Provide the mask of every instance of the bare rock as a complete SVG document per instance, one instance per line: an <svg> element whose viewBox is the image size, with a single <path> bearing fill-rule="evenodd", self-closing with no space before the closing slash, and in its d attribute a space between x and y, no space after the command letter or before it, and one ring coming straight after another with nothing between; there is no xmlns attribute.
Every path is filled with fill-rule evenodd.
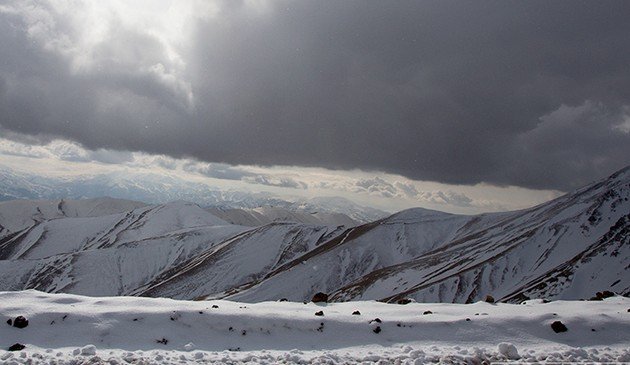
<svg viewBox="0 0 630 365"><path fill-rule="evenodd" d="M328 294L322 292L318 292L313 296L311 301L314 303L321 303L319 302L327 303L328 301Z"/></svg>
<svg viewBox="0 0 630 365"><path fill-rule="evenodd" d="M28 326L29 322L26 318L22 316L17 316L13 322L13 326L17 328L24 328Z"/></svg>
<svg viewBox="0 0 630 365"><path fill-rule="evenodd" d="M552 330L556 333L567 332L568 330L568 328L560 321L554 321L551 325Z"/></svg>
<svg viewBox="0 0 630 365"><path fill-rule="evenodd" d="M22 344L18 343L16 343L12 345L8 348L8 351L19 351L23 350L26 346Z"/></svg>

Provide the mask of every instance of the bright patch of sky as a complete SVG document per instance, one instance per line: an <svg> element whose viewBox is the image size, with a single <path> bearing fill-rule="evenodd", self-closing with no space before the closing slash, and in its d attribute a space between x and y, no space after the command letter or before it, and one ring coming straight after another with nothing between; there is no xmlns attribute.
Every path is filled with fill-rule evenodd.
<svg viewBox="0 0 630 365"><path fill-rule="evenodd" d="M201 162L193 159L177 159L163 155L153 155L145 153L100 149L95 151L89 150L74 142L57 139L43 145L34 145L0 137L0 166L5 166L14 170L49 177L63 178L67 177L92 176L114 172L124 174L149 173L166 175L188 181L205 183L212 189L252 192L269 192L288 200L295 197L340 196L360 204L390 211L396 211L412 207L421 207L456 213L474 213L522 209L547 201L562 194L552 190L534 190L510 186L500 187L486 184L466 185L453 185L408 179L402 176L374 171L353 170L349 171L284 166L264 167Z"/></svg>

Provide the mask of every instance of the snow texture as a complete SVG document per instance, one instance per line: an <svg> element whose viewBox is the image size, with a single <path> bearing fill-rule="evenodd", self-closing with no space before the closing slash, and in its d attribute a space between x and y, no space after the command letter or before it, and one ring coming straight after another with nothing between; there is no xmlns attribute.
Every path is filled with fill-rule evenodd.
<svg viewBox="0 0 630 365"><path fill-rule="evenodd" d="M530 362L630 362L630 299L618 296L598 301L554 301L530 300L519 305L478 302L472 304L416 303L401 305L369 301L324 304L285 302L266 302L251 304L227 301L180 301L156 298L112 297L96 298L65 294L50 294L30 290L19 292L0 292L0 362L7 364L121 364L128 363L161 364L195 363L326 364L367 363L393 364L450 363L456 364L513 361ZM3 322L19 315L27 316L30 325L20 330ZM569 328L566 333L554 333L549 324L560 319ZM27 347L17 352L4 351L16 342ZM323 311L325 316L314 316L315 311ZM358 309L362 315L351 315ZM421 314L431 310L430 316Z"/></svg>

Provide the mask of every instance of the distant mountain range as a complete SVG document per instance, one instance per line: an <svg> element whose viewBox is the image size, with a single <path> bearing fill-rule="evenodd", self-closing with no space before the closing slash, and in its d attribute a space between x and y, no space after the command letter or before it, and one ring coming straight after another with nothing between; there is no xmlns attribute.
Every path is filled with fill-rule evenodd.
<svg viewBox="0 0 630 365"><path fill-rule="evenodd" d="M111 199L35 201L23 200L0 203L0 290L19 290L31 288L51 292L64 292L97 296L134 295L188 299L225 298L249 302L280 299L305 300L320 291L329 293L332 300L340 301L373 299L394 302L404 298L435 302L473 302L491 294L496 300L517 302L530 298L571 299L590 298L596 291L609 290L626 295L630 292L630 168L626 168L605 179L541 205L521 211L465 216L420 209L410 209L360 225L330 224L336 222L353 223L331 211L323 214L307 204L291 209L283 207L206 207L184 202L150 205L132 201Z"/></svg>
<svg viewBox="0 0 630 365"><path fill-rule="evenodd" d="M372 221L387 216L386 212L374 208L361 206L341 197L318 197L309 199L296 197L290 201L264 192L255 193L242 191L222 190L202 183L189 181L173 176L143 173L109 173L71 177L57 178L46 177L16 171L4 166L0 165L0 201L20 199L38 200L65 199L85 199L107 197L153 203L164 203L181 200L194 202L203 207L215 208L215 213L224 216L233 223L240 224L249 220L253 223L262 224L293 215L292 219L306 223L355 225ZM252 215L248 218L233 211L230 217L229 210L244 210L240 213L248 212ZM262 218L260 212L261 208L265 210L264 215L270 218Z"/></svg>

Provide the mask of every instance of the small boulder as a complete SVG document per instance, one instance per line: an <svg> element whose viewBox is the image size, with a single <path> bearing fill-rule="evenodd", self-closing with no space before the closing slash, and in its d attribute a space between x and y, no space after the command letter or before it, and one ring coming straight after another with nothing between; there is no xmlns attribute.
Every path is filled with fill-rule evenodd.
<svg viewBox="0 0 630 365"><path fill-rule="evenodd" d="M568 330L568 328L560 321L554 321L551 325L552 330L556 333L567 332Z"/></svg>
<svg viewBox="0 0 630 365"><path fill-rule="evenodd" d="M402 298L404 299L399 299L397 302L397 304L404 305L408 304L412 302L412 300L408 298Z"/></svg>
<svg viewBox="0 0 630 365"><path fill-rule="evenodd" d="M81 348L80 354L84 356L91 356L96 355L96 348L94 345L90 344Z"/></svg>
<svg viewBox="0 0 630 365"><path fill-rule="evenodd" d="M24 328L28 326L29 322L26 318L22 316L17 316L13 322L13 326L17 328Z"/></svg>
<svg viewBox="0 0 630 365"><path fill-rule="evenodd" d="M521 358L521 357L518 352L516 347L513 344L509 343L500 343L498 346L498 352L502 355L511 360L517 360Z"/></svg>
<svg viewBox="0 0 630 365"><path fill-rule="evenodd" d="M607 298L616 296L615 295L615 293L607 290L603 291L601 295L602 297L603 298Z"/></svg>
<svg viewBox="0 0 630 365"><path fill-rule="evenodd" d="M377 323L382 323L382 320L380 318L376 318L374 319L369 322L370 324L374 322Z"/></svg>
<svg viewBox="0 0 630 365"><path fill-rule="evenodd" d="M491 295L486 295L485 299L484 300L485 302L490 303L495 303L495 300L493 296Z"/></svg>
<svg viewBox="0 0 630 365"><path fill-rule="evenodd" d="M606 298L612 297L616 294L612 292L607 290L605 290L601 292L597 292L595 296L591 298L590 299L590 300L595 301L600 301Z"/></svg>
<svg viewBox="0 0 630 365"><path fill-rule="evenodd" d="M320 292L318 292L313 296L311 301L314 303L321 303L319 302L327 303L328 301L328 294Z"/></svg>
<svg viewBox="0 0 630 365"><path fill-rule="evenodd" d="M282 298L277 301L281 302L285 302L289 300L286 298Z"/></svg>
<svg viewBox="0 0 630 365"><path fill-rule="evenodd" d="M315 312L315 316L324 316L324 315L323 311L317 311L319 312Z"/></svg>
<svg viewBox="0 0 630 365"><path fill-rule="evenodd" d="M18 343L16 343L12 345L8 348L8 351L19 351L23 350L26 346L22 344Z"/></svg>
<svg viewBox="0 0 630 365"><path fill-rule="evenodd" d="M10 326L12 325L12 319L9 319L5 322Z"/></svg>
<svg viewBox="0 0 630 365"><path fill-rule="evenodd" d="M425 311L424 310L423 315L425 315L433 314L433 312L429 310Z"/></svg>
<svg viewBox="0 0 630 365"><path fill-rule="evenodd" d="M379 333L381 332L381 328L382 327L378 326L374 328L373 331L373 332L378 334Z"/></svg>
<svg viewBox="0 0 630 365"><path fill-rule="evenodd" d="M218 309L220 307L217 305L212 305L213 310L214 309Z"/></svg>
<svg viewBox="0 0 630 365"><path fill-rule="evenodd" d="M353 312L352 311L352 315L361 315L360 311L356 310Z"/></svg>

